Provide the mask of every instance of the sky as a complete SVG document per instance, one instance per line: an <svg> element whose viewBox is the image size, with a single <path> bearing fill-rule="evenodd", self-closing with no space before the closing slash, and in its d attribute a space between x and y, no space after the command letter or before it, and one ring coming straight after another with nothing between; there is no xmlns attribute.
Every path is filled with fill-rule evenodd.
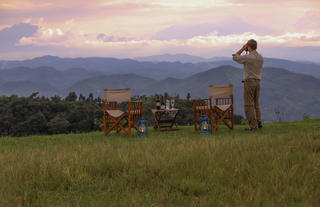
<svg viewBox="0 0 320 207"><path fill-rule="evenodd" d="M149 0L57 0L53 1L45 0L0 0L0 60L24 59L47 55L54 55L62 57L105 57L130 58L163 54L167 53L172 54L182 53L204 57L230 56L238 50L248 40L253 38L258 41L258 52L267 57L283 58L294 60L320 62L320 0L163 0L159 1Z"/></svg>

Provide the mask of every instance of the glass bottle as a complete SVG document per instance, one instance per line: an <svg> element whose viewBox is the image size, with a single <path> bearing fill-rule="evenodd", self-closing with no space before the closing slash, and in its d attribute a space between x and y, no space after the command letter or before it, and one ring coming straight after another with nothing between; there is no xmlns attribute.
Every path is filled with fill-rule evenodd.
<svg viewBox="0 0 320 207"><path fill-rule="evenodd" d="M165 108L164 98L165 97L161 96L161 110L164 110Z"/></svg>
<svg viewBox="0 0 320 207"><path fill-rule="evenodd" d="M156 104L156 109L159 110L161 109L160 97L161 96L157 95Z"/></svg>

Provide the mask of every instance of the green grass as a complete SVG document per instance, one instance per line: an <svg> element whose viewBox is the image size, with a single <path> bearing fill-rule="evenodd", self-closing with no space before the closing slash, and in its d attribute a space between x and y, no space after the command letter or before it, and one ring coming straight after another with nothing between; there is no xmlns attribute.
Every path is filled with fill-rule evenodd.
<svg viewBox="0 0 320 207"><path fill-rule="evenodd" d="M47 136L37 136L18 138L0 138L0 206L161 206L320 206L320 119L298 122L265 124L263 129L256 133L243 131L244 126L237 126L233 132L223 127L211 135L201 135L195 132L192 127L183 127L180 131L159 133L150 128L150 133L147 138L131 137L112 135L105 137L102 132L79 134Z"/></svg>

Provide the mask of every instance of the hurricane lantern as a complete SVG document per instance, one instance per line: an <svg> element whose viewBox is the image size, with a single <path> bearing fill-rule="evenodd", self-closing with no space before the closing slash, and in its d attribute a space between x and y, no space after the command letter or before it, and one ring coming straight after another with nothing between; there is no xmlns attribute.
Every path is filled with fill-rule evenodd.
<svg viewBox="0 0 320 207"><path fill-rule="evenodd" d="M137 134L139 137L143 137L148 135L148 125L147 120L142 120L144 119L138 121L137 130Z"/></svg>
<svg viewBox="0 0 320 207"><path fill-rule="evenodd" d="M210 132L210 124L209 120L207 116L201 116L199 122L200 130L200 134L209 134Z"/></svg>

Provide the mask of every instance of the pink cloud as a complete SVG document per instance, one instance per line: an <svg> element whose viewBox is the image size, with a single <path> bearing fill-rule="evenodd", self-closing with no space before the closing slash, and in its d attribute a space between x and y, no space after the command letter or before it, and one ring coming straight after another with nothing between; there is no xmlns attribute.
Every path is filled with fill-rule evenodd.
<svg viewBox="0 0 320 207"><path fill-rule="evenodd" d="M174 25L159 32L155 34L154 39L162 40L179 39L187 39L191 38L195 36L207 35L207 34L215 32L219 35L238 34L240 33L251 32L261 35L262 34L275 34L275 31L269 28L261 26L250 24L246 22L241 19L233 19L225 21L215 24L194 24Z"/></svg>
<svg viewBox="0 0 320 207"><path fill-rule="evenodd" d="M82 51L90 55L92 51L103 54L107 51L116 51L124 56L131 55L135 52L141 55L158 53L164 51L175 51L180 52L197 50L197 52L205 53L209 51L227 50L244 42L250 37L258 39L268 46L272 47L281 45L286 47L319 45L319 33L320 25L319 20L320 0L285 0L281 1L271 0L203 0L199 1L189 0L163 0L159 1L151 0L96 0L86 1L70 0L62 1L40 0L3 0L0 4L0 14L5 18L0 18L0 29L7 25L12 25L24 21L37 26L39 30L36 34L19 36L16 42L20 48L29 45L37 47L52 46Z"/></svg>
<svg viewBox="0 0 320 207"><path fill-rule="evenodd" d="M320 28L320 12L314 10L310 10L306 12L305 13L302 18L299 19L296 24L296 28L303 29L310 29L319 30Z"/></svg>

